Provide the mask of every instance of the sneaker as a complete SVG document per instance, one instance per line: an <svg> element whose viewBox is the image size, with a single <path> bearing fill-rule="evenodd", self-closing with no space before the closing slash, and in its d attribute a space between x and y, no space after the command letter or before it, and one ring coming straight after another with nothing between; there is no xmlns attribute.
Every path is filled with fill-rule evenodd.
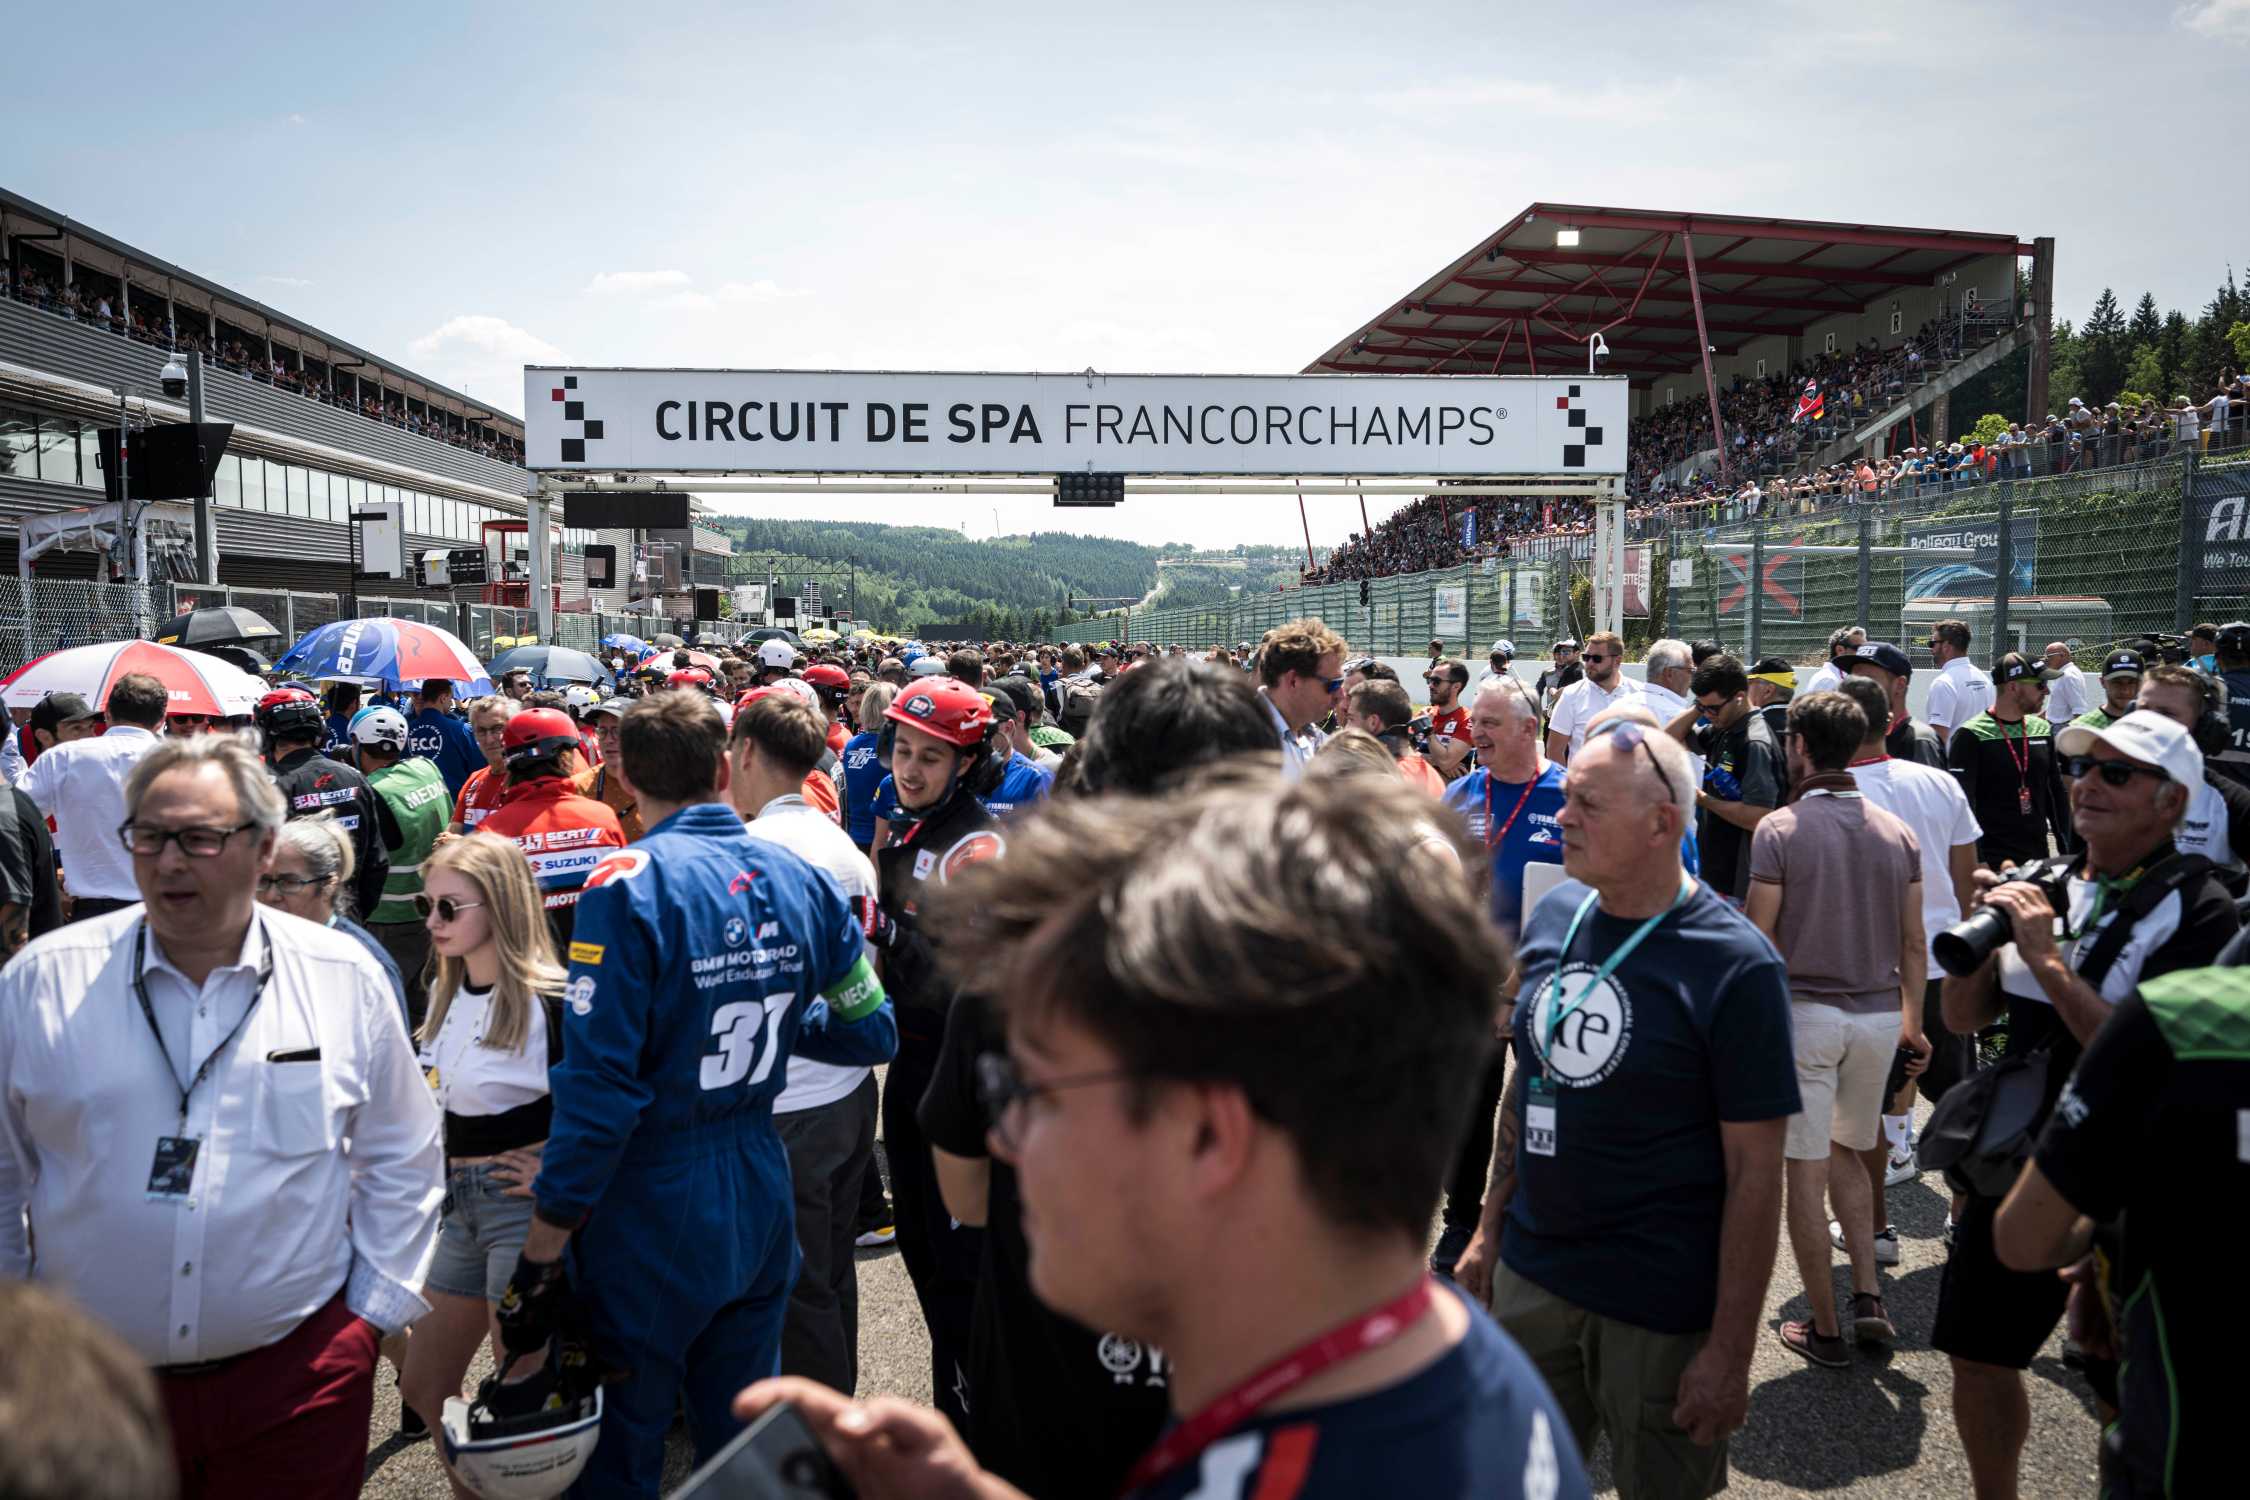
<svg viewBox="0 0 2250 1500"><path fill-rule="evenodd" d="M1466 1226L1448 1225L1441 1232L1431 1258L1431 1270L1438 1276L1451 1279L1459 1259L1473 1236L1473 1231Z"/></svg>
<svg viewBox="0 0 2250 1500"><path fill-rule="evenodd" d="M1903 1156L1895 1151L1888 1155L1884 1179L1886 1187L1897 1187L1916 1180L1920 1174L1915 1146L1909 1145Z"/></svg>
<svg viewBox="0 0 2250 1500"><path fill-rule="evenodd" d="M1901 1262L1900 1240L1894 1226L1886 1224L1881 1230L1875 1232L1873 1239L1873 1251L1876 1265L1894 1267ZM1835 1250L1849 1254L1840 1221L1831 1219L1829 1223L1831 1243Z"/></svg>
<svg viewBox="0 0 2250 1500"><path fill-rule="evenodd" d="M891 1244L895 1241L896 1234L895 1223L884 1223L868 1229L858 1234L854 1241L856 1248L876 1248Z"/></svg>

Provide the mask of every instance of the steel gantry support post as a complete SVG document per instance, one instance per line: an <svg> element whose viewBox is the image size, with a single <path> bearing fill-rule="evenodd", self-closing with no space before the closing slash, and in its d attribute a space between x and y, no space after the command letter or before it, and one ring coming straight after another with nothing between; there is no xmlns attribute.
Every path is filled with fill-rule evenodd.
<svg viewBox="0 0 2250 1500"><path fill-rule="evenodd" d="M1717 395L1693 241L1693 233L1691 225L1679 235L1685 254L1691 300L1697 332L1699 357L1705 381L1711 423L1721 479L1727 478L1729 471L1727 452Z"/></svg>

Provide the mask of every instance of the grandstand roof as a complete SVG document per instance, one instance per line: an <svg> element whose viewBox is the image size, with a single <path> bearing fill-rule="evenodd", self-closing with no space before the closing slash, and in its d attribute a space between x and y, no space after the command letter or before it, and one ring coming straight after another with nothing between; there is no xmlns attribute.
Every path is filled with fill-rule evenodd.
<svg viewBox="0 0 2250 1500"><path fill-rule="evenodd" d="M1536 203L1312 361L1306 372L1517 373L1584 369L1587 337L1600 330L1612 353L1602 372L1644 379L1689 371L1700 364L1688 261L1693 255L1709 343L1724 357L1754 338L1801 333L1823 317L1855 315L1897 288L1933 286L1946 271L1988 256L2030 256L2034 247L2007 234ZM1562 229L1578 232L1575 246L1557 242Z"/></svg>
<svg viewBox="0 0 2250 1500"><path fill-rule="evenodd" d="M331 364L357 362L380 370L391 393L437 405L521 439L523 421L482 401L429 380L399 364L343 341L289 315L89 227L8 190L0 189L0 218L8 222L11 234L30 240L42 237L28 230L24 221L35 221L58 236L54 251L60 254L60 236L67 235L73 254L95 269L143 287L161 287L190 304L203 303L228 322L244 323L246 316L260 321L275 341Z"/></svg>

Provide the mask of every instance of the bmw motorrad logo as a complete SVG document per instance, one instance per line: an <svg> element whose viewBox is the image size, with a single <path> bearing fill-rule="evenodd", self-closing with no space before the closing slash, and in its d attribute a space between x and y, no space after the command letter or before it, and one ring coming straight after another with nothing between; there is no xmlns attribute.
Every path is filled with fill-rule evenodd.
<svg viewBox="0 0 2250 1500"><path fill-rule="evenodd" d="M729 919L724 930L725 942L731 947L740 947L747 937L748 929L745 920L739 916Z"/></svg>

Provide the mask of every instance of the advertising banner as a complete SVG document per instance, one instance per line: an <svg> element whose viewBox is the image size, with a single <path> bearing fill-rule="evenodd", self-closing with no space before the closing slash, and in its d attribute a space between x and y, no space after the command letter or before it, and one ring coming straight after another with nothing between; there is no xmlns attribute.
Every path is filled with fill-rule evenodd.
<svg viewBox="0 0 2250 1500"><path fill-rule="evenodd" d="M963 374L953 373L526 368L526 454L530 469L670 473L1042 475L1076 471L1156 475L1615 475L1626 468L1627 385L1623 377L1532 376Z"/></svg>
<svg viewBox="0 0 2250 1500"><path fill-rule="evenodd" d="M1468 631L1468 591L1466 585L1437 585L1433 590L1433 638L1445 641L1466 638Z"/></svg>
<svg viewBox="0 0 2250 1500"><path fill-rule="evenodd" d="M1924 561L1910 557L1905 563L1904 598L1991 597L1998 564L1999 522L1996 514L1907 522L1901 527L1904 545L1973 549L1976 555L1970 560ZM2010 592L2013 597L2037 593L2038 512L2018 510L2012 515L2013 577Z"/></svg>

